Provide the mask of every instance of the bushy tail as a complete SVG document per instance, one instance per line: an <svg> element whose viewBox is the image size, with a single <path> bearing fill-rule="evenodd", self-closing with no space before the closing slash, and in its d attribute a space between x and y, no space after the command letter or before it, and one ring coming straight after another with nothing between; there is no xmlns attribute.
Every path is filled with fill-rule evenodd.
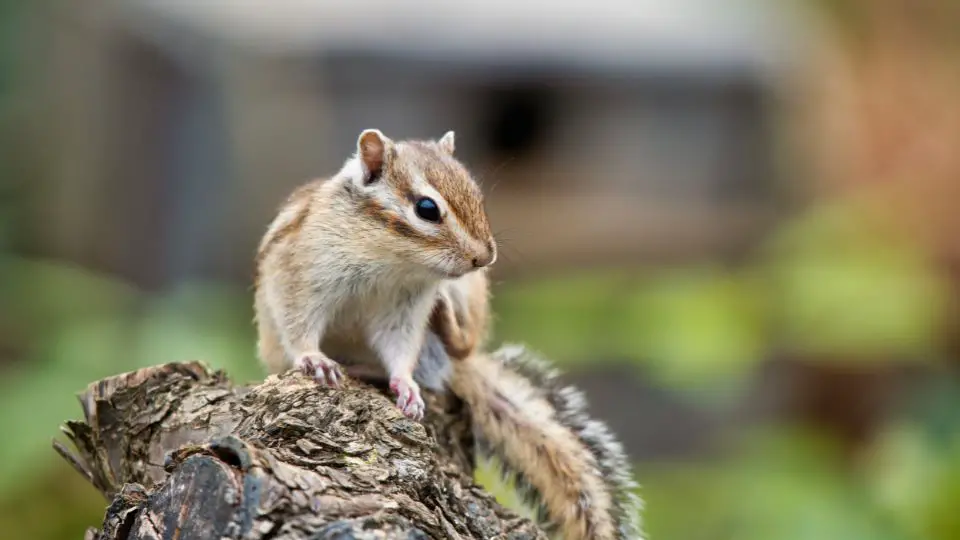
<svg viewBox="0 0 960 540"><path fill-rule="evenodd" d="M566 540L607 539L635 540L642 538L639 515L642 506L622 448L605 424L587 416L585 398L579 390L560 384L557 371L546 362L521 346L510 345L490 354L479 353L460 361L453 361L452 390L469 405L482 452L497 458L506 477L513 479L527 502L536 506L542 526L554 532L559 531Z"/></svg>

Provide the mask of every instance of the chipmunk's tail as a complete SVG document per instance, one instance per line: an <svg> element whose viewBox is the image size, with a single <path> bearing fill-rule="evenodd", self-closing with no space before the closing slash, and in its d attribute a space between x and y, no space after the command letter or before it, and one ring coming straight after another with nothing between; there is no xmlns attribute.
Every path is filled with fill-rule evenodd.
<svg viewBox="0 0 960 540"><path fill-rule="evenodd" d="M642 538L639 516L642 504L637 495L624 452L605 424L587 417L583 395L574 388L562 385L557 378L558 373L544 361L520 346L506 346L491 354L477 354L453 363L451 388L470 408L481 451L497 458L505 477L513 479L527 501L537 506L539 519L544 527L568 540L611 539L633 540Z"/></svg>

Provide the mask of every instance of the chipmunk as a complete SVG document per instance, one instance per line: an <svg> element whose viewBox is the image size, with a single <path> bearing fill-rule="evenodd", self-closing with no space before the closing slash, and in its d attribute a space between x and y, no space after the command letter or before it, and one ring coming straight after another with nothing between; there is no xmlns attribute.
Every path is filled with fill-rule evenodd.
<svg viewBox="0 0 960 540"><path fill-rule="evenodd" d="M359 134L356 152L332 178L305 183L291 194L261 241L256 259L255 306L259 357L271 373L298 368L326 385L339 386L342 377L372 366L386 374L402 414L419 421L425 410L420 385L437 392L451 392L469 406L481 452L497 457L506 475L513 477L530 502L539 504L541 524L569 539L640 539L639 514L640 506L622 449L604 424L587 417L582 393L559 384L556 371L522 347L512 346L493 354L484 353L490 318L487 269L497 260L497 246L486 216L482 193L467 169L454 156L455 134L451 131L434 141L393 140L374 128Z"/></svg>

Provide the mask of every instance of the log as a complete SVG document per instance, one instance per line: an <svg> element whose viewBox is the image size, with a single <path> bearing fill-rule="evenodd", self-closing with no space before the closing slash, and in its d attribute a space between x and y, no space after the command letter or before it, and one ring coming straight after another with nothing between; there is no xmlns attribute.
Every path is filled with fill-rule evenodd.
<svg viewBox="0 0 960 540"><path fill-rule="evenodd" d="M262 384L235 387L221 371L214 372L198 361L155 366L93 382L80 396L84 420L67 422L62 428L75 450L54 440L54 449L110 501L100 527L87 530L85 540L156 539L229 539L502 538L548 538L535 524L498 504L492 496L473 482L474 452L469 413L455 397L426 394L427 414L422 424L403 418L385 387L371 381L347 380L342 388L329 389L294 371L268 377Z"/></svg>

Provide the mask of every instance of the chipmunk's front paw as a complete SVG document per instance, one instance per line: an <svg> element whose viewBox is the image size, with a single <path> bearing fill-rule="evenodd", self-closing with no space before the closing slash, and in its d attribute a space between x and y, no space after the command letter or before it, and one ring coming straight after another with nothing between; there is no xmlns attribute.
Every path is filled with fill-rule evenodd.
<svg viewBox="0 0 960 540"><path fill-rule="evenodd" d="M298 357L295 364L298 369L315 378L318 382L333 387L339 387L342 377L339 365L322 353L318 352L302 354Z"/></svg>
<svg viewBox="0 0 960 540"><path fill-rule="evenodd" d="M397 396L397 405L401 410L405 416L413 420L418 421L422 419L425 411L425 404L421 396L420 389L418 385L409 377L393 377L390 381L390 388Z"/></svg>

